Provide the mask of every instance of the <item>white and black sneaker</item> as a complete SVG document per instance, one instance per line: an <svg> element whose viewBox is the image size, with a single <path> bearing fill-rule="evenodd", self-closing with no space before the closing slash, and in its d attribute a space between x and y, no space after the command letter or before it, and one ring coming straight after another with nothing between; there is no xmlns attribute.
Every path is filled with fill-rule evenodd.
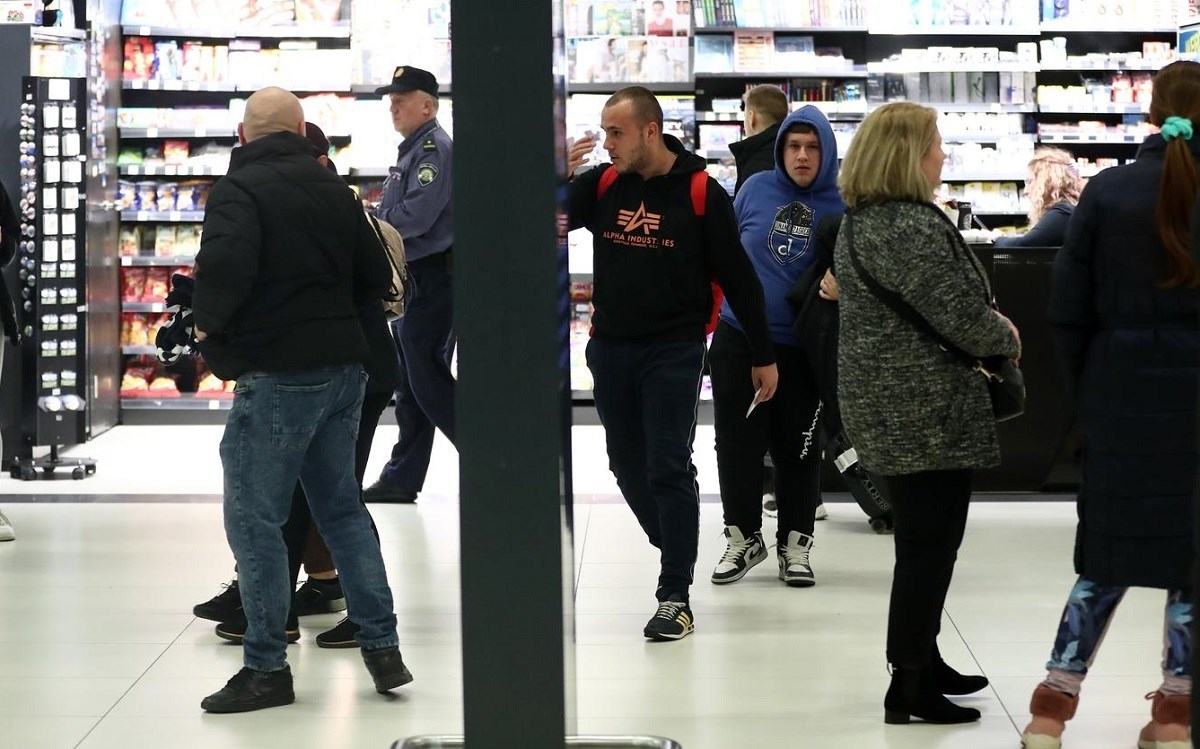
<svg viewBox="0 0 1200 749"><path fill-rule="evenodd" d="M672 594L668 599L659 603L656 612L646 625L643 632L644 636L650 640L665 641L682 639L694 631L694 620L689 604L678 594Z"/></svg>
<svg viewBox="0 0 1200 749"><path fill-rule="evenodd" d="M786 544L777 546L777 551L779 571L779 579L794 587L808 587L816 584L815 578L810 562L810 554L814 541L813 537L796 531L789 531Z"/></svg>
<svg viewBox="0 0 1200 749"><path fill-rule="evenodd" d="M728 540L726 550L712 573L711 581L716 584L727 584L741 579L749 570L767 557L768 552L760 532L755 532L747 539L736 526L727 526L724 532Z"/></svg>

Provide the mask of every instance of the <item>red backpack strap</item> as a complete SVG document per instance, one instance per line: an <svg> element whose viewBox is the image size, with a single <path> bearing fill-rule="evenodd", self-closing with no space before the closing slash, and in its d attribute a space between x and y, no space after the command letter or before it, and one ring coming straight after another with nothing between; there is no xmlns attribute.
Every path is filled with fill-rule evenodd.
<svg viewBox="0 0 1200 749"><path fill-rule="evenodd" d="M705 334L712 334L716 329L724 298L722 288L714 281L710 281L713 303L710 314L710 318L705 328Z"/></svg>
<svg viewBox="0 0 1200 749"><path fill-rule="evenodd" d="M610 164L603 172L597 185L596 196L599 200L616 180L618 176L618 172L614 166Z"/></svg>
<svg viewBox="0 0 1200 749"><path fill-rule="evenodd" d="M707 189L709 176L705 169L692 173L691 182L691 198L694 212L697 217L703 217L706 212Z"/></svg>

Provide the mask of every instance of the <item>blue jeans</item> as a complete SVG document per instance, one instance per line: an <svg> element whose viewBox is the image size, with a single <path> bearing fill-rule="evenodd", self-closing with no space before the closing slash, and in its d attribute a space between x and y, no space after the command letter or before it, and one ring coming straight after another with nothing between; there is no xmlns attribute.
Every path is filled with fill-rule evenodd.
<svg viewBox="0 0 1200 749"><path fill-rule="evenodd" d="M434 256L416 261L409 265L410 283L406 291L406 310L404 316L391 323L392 334L396 341L400 367L395 409L399 438L380 476L381 483L415 491L421 490L427 473L436 429L440 429L451 442L455 442L455 382L450 366L456 340L452 325L452 277L445 256Z"/></svg>
<svg viewBox="0 0 1200 749"><path fill-rule="evenodd" d="M292 597L287 552L281 530L290 513L293 491L298 479L304 488L315 521L334 558L347 599L349 616L361 627L357 640L364 649L397 645L396 621L382 557L355 476L355 445L366 376L360 364L305 371L281 373L250 372L238 377L233 405L220 446L224 475L224 516L226 535L238 564L240 590L247 621L244 639L244 665L257 671L276 671L286 667L286 620Z"/></svg>
<svg viewBox="0 0 1200 749"><path fill-rule="evenodd" d="M609 464L623 495L653 546L660 549L660 574L656 597L662 602L674 593L688 601L697 556L699 529L699 492L692 457L701 374L705 352L704 343L623 341L598 336L590 339L586 352L588 366L593 375L595 406L605 430Z"/></svg>

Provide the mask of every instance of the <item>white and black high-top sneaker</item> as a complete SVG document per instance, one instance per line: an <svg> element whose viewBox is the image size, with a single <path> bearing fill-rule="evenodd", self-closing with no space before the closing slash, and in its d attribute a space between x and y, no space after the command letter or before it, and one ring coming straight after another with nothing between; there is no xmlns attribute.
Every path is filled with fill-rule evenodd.
<svg viewBox="0 0 1200 749"><path fill-rule="evenodd" d="M728 540L726 549L714 570L711 579L714 584L725 584L739 580L753 567L765 559L768 553L760 532L756 532L747 537L735 526L727 526L724 532Z"/></svg>
<svg viewBox="0 0 1200 749"><path fill-rule="evenodd" d="M648 622L644 628L644 637L653 640L662 641L682 639L694 631L694 619L689 605L679 594L672 594L668 599L659 603L654 615Z"/></svg>
<svg viewBox="0 0 1200 749"><path fill-rule="evenodd" d="M810 562L810 554L814 541L813 537L796 531L789 531L786 544L777 546L777 553L779 569L779 579L783 580L787 585L797 587L806 587L815 585L816 581Z"/></svg>

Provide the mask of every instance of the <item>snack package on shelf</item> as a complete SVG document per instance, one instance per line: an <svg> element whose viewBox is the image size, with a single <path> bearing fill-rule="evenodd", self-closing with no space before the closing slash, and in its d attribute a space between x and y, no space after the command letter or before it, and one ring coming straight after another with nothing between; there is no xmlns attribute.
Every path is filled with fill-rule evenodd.
<svg viewBox="0 0 1200 749"><path fill-rule="evenodd" d="M137 225L130 225L126 224L121 226L119 232L119 255L123 257L130 257L140 255L142 237L142 227Z"/></svg>
<svg viewBox="0 0 1200 749"><path fill-rule="evenodd" d="M179 226L176 230L175 255L182 256L193 256L199 252L202 229L200 224L186 224Z"/></svg>
<svg viewBox="0 0 1200 749"><path fill-rule="evenodd" d="M136 366L128 366L125 371L122 378L119 394L121 398L143 398L148 394L149 386L146 369Z"/></svg>
<svg viewBox="0 0 1200 749"><path fill-rule="evenodd" d="M176 381L171 377L165 373L161 373L153 378L149 384L146 396L157 399L163 398L176 399L182 397Z"/></svg>
<svg viewBox="0 0 1200 749"><path fill-rule="evenodd" d="M148 270L142 296L142 302L159 303L164 302L169 291L171 268L155 267Z"/></svg>
<svg viewBox="0 0 1200 749"><path fill-rule="evenodd" d="M127 318L129 322L128 338L124 345L131 346L146 346L153 345L153 341L149 337L149 322L146 315L142 313L123 313L123 318Z"/></svg>
<svg viewBox="0 0 1200 749"><path fill-rule="evenodd" d="M122 302L139 302L143 301L143 295L147 280L147 268L139 267L126 267L121 269L122 289Z"/></svg>

